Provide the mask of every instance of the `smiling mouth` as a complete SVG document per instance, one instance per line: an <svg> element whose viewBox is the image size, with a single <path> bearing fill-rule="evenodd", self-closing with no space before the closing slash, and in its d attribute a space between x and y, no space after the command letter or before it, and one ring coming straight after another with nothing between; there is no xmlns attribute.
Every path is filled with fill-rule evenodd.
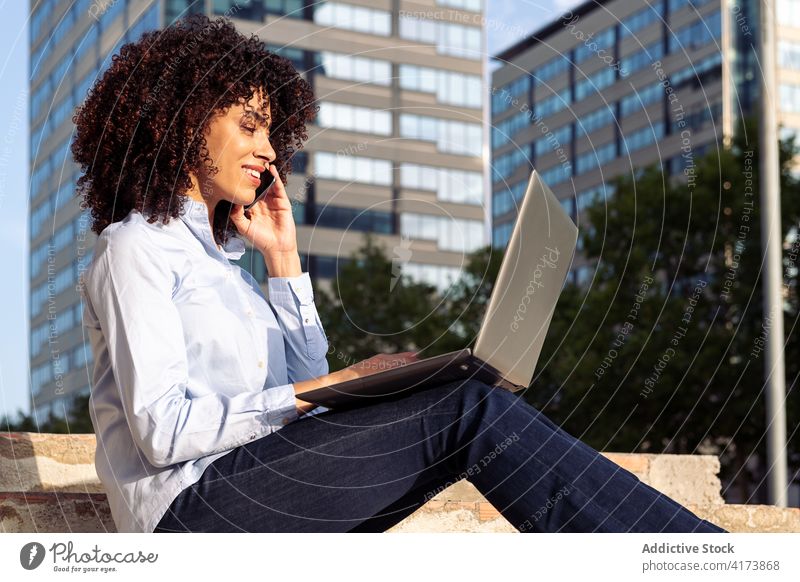
<svg viewBox="0 0 800 582"><path fill-rule="evenodd" d="M260 176L256 177L252 170L246 169L248 168L243 168L243 171L248 179L256 186L260 186L261 184L261 180Z"/></svg>

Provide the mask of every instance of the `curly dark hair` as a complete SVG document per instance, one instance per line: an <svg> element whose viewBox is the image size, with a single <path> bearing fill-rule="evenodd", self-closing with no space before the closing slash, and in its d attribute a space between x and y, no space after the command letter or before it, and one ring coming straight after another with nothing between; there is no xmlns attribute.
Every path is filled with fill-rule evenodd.
<svg viewBox="0 0 800 582"><path fill-rule="evenodd" d="M138 41L123 45L107 71L92 86L84 103L77 108L73 120L77 128L70 150L83 172L77 183L77 195L82 196L81 209L91 208L92 231L99 235L109 223L121 220L134 208L142 212L150 223L160 220L167 223L182 211L186 192L193 186L189 174L205 167L209 173L217 173L209 156L204 133L214 114L227 111L233 104L250 101L260 88L269 101L272 119L270 140L277 156L279 174L284 182L291 171L290 159L307 138L306 124L314 118L318 109L310 84L299 75L290 61L267 50L257 35L243 36L226 17L211 19L201 14L193 14L164 29L144 33ZM213 232L218 242L224 244L237 230L229 220L232 203L220 200L215 210Z"/></svg>

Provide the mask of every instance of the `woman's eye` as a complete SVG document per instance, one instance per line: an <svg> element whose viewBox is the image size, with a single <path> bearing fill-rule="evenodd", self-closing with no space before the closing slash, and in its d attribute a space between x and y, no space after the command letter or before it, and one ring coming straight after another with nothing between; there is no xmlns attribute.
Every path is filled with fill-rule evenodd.
<svg viewBox="0 0 800 582"><path fill-rule="evenodd" d="M255 127L251 127L243 126L243 129L251 133L253 133L254 132L256 128Z"/></svg>

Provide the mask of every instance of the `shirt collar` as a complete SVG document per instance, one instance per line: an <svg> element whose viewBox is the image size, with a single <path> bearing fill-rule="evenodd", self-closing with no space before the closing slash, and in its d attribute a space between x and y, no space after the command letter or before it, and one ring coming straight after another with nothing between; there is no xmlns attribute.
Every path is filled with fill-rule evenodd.
<svg viewBox="0 0 800 582"><path fill-rule="evenodd" d="M205 203L184 196L184 205L180 217L190 230L204 245L210 252L221 254L230 260L239 260L245 251L246 246L243 240L236 236L230 236L226 244L222 245L222 250L219 249L213 235L213 231L208 218L208 209Z"/></svg>

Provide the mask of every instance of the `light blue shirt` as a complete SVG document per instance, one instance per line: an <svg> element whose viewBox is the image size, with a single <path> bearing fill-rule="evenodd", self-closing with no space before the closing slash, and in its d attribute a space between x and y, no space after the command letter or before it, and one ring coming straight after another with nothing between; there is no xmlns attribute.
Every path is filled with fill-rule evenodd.
<svg viewBox="0 0 800 582"><path fill-rule="evenodd" d="M215 244L205 204L187 198L181 218L150 224L138 210L105 228L96 241L93 259L82 279L81 291L85 304L83 320L94 356L90 412L97 439L95 462L98 475L106 490L114 522L119 532L152 532L180 491L198 481L209 464L237 447L274 432L298 419L292 383L327 374L327 342L313 299L308 272L294 278L268 278L268 301L251 275L229 261L239 259L245 251L244 241L233 236L222 249Z"/></svg>

